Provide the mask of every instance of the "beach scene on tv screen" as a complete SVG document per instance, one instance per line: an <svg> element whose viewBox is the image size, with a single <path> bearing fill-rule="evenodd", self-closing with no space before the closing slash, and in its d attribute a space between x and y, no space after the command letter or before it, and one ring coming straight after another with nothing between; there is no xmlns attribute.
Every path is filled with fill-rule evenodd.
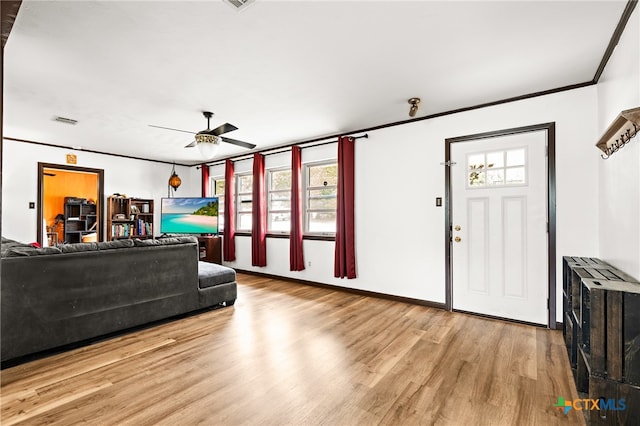
<svg viewBox="0 0 640 426"><path fill-rule="evenodd" d="M163 233L217 233L218 227L218 200L214 198L202 199L204 198L169 198L162 200L161 229Z"/></svg>

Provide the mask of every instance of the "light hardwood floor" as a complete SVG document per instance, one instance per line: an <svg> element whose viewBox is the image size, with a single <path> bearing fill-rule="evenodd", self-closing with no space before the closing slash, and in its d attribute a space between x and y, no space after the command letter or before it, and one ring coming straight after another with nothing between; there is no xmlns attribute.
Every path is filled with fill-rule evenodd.
<svg viewBox="0 0 640 426"><path fill-rule="evenodd" d="M335 291L239 273L239 296L237 304L153 327L1 371L2 426L17 424L173 425L216 424L276 425L280 424L311 425L437 424L448 425L559 425L585 424L580 414L572 410L567 416L553 407L559 396L569 399L577 398L560 332Z"/></svg>

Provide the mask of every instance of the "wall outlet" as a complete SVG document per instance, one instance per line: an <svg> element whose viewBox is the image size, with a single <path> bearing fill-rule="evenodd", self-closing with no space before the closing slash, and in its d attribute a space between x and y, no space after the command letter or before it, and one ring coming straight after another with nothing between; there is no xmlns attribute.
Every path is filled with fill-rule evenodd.
<svg viewBox="0 0 640 426"><path fill-rule="evenodd" d="M310 268L312 264L311 261L308 261L308 265Z"/></svg>

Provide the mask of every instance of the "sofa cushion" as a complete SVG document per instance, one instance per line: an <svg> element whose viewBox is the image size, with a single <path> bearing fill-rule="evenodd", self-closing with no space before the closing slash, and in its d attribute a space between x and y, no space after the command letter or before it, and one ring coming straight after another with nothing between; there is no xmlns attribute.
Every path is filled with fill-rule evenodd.
<svg viewBox="0 0 640 426"><path fill-rule="evenodd" d="M74 253L78 252L97 251L98 249L97 243L93 242L87 242L85 243L78 243L64 244L59 247L62 253Z"/></svg>
<svg viewBox="0 0 640 426"><path fill-rule="evenodd" d="M155 239L133 239L134 245L144 247L148 246L169 245L191 243L197 243L198 241L196 237L190 236L184 236L182 237L167 237Z"/></svg>
<svg viewBox="0 0 640 426"><path fill-rule="evenodd" d="M115 240L111 241L99 242L96 244L98 250L106 250L124 248L133 247L134 243L131 239L122 239L120 240Z"/></svg>
<svg viewBox="0 0 640 426"><path fill-rule="evenodd" d="M160 245L161 244L176 244L193 243L197 243L198 241L197 237L193 236L175 236L173 237L169 237L159 238L155 241L158 241Z"/></svg>
<svg viewBox="0 0 640 426"><path fill-rule="evenodd" d="M21 243L17 241L2 237L1 244L1 257L10 257L9 252L10 249L17 247L31 247L31 246L27 244ZM15 254L10 255L15 257Z"/></svg>
<svg viewBox="0 0 640 426"><path fill-rule="evenodd" d="M235 282L236 278L236 273L234 269L213 263L198 261L198 270L199 288L206 288L216 286L222 284Z"/></svg>
<svg viewBox="0 0 640 426"><path fill-rule="evenodd" d="M8 238L5 238L4 235L1 239L1 242L3 246L14 246L18 245L25 246L29 244L22 243Z"/></svg>
<svg viewBox="0 0 640 426"><path fill-rule="evenodd" d="M28 245L23 245L21 246L15 246L7 248L6 251L3 247L2 253L2 257L9 257L32 256L36 256L57 254L62 253L60 249L56 247L46 247L38 248Z"/></svg>
<svg viewBox="0 0 640 426"><path fill-rule="evenodd" d="M154 246L158 245L157 240L153 239L146 239L142 240L136 238L132 240L135 247L143 247Z"/></svg>

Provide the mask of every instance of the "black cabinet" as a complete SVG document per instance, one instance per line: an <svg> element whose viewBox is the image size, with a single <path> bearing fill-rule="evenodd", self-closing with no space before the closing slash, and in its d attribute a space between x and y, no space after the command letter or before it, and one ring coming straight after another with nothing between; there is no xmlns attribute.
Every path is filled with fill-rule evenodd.
<svg viewBox="0 0 640 426"><path fill-rule="evenodd" d="M86 202L66 201L64 209L64 243L78 243L83 241L83 237L90 238L90 236L97 235L97 208L95 204L87 204ZM91 239L95 241L92 237Z"/></svg>
<svg viewBox="0 0 640 426"><path fill-rule="evenodd" d="M208 262L213 263L222 264L221 238L217 236L204 236L198 237L199 247L199 260Z"/></svg>
<svg viewBox="0 0 640 426"><path fill-rule="evenodd" d="M578 392L583 399L599 400L599 410L591 409L583 411L588 423L594 425L608 424L617 425L629 424L631 419L637 420L640 416L640 334L640 283L623 272L598 259L579 257L563 257L563 299L564 315L563 332L568 355Z"/></svg>

